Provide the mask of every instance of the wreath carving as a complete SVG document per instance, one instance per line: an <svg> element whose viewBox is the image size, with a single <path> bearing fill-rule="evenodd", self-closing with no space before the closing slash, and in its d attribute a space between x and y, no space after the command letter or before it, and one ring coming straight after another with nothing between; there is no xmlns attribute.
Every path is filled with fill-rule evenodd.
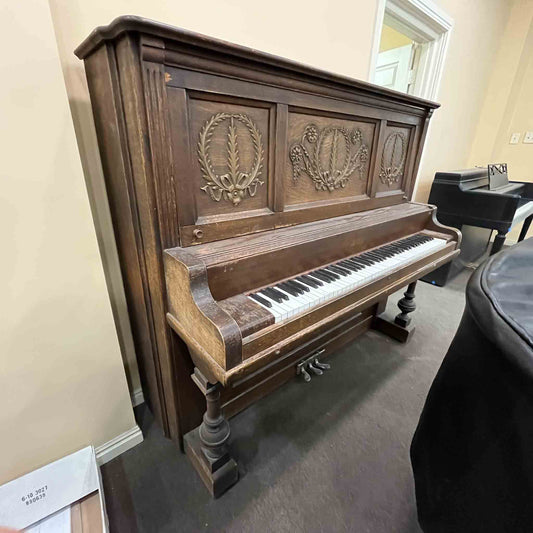
<svg viewBox="0 0 533 533"><path fill-rule="evenodd" d="M305 128L300 142L291 147L289 155L293 170L293 179L296 183L302 173L307 174L314 183L316 189L320 191L331 191L345 187L353 173L358 170L360 179L364 178L364 171L368 157L368 147L363 143L361 130L355 129L350 131L346 128L337 126L327 127L319 131L316 125L308 124Z"/></svg>
<svg viewBox="0 0 533 533"><path fill-rule="evenodd" d="M392 132L387 138L384 145L379 176L380 180L389 187L394 183L398 183L403 174L406 153L406 137L404 133L396 132Z"/></svg>
<svg viewBox="0 0 533 533"><path fill-rule="evenodd" d="M207 193L213 201L218 202L222 199L232 202L233 206L238 206L247 194L251 197L255 196L258 186L265 184L260 180L264 159L264 151L261 134L258 128L251 118L245 114L220 112L213 115L205 122L199 134L197 149L198 159L204 179L207 183L200 189ZM223 174L217 174L214 168L209 154L210 144L214 133L218 126L226 122L228 123L227 140L227 152L226 163L228 172ZM254 155L252 166L248 172L241 170L239 156L237 127L235 121L242 123L248 130L253 147Z"/></svg>

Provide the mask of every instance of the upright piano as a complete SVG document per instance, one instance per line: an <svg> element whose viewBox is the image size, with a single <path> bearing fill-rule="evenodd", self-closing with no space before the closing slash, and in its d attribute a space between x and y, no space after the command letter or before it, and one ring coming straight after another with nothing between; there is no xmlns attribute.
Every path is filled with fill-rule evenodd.
<svg viewBox="0 0 533 533"><path fill-rule="evenodd" d="M533 183L514 181L509 181L507 164L494 164L486 166L463 170L436 173L430 193L429 203L437 206L439 222L461 229L463 237L460 255L452 261L424 277L424 281L428 281L440 286L444 285L467 265L474 263L487 252L492 232L497 231L490 251L491 255L500 251L510 230L518 224L523 224L517 241L522 241L528 232L533 216Z"/></svg>
<svg viewBox="0 0 533 533"><path fill-rule="evenodd" d="M84 60L133 333L146 399L168 436L182 446L212 494L218 496L237 480L237 466L226 445L230 433L228 418L298 374L306 386L329 369L323 358L372 327L403 341L409 337L416 279L457 256L461 232L438 223L434 207L410 200L429 122L437 104L260 52L129 15L93 31L75 52ZM388 295L408 285L398 316L390 321L383 313Z"/></svg>

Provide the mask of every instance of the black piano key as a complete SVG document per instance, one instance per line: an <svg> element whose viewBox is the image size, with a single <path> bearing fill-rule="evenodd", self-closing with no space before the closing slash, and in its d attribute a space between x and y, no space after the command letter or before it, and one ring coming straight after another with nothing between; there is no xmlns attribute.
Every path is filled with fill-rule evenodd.
<svg viewBox="0 0 533 533"><path fill-rule="evenodd" d="M320 269L320 273L321 272L330 277L334 281L338 279L340 279L340 275L332 271L325 267L325 268Z"/></svg>
<svg viewBox="0 0 533 533"><path fill-rule="evenodd" d="M364 268L365 265L363 263L356 261L357 257L358 256L355 256L345 260L349 262L349 263L353 263L354 265L359 267L360 268Z"/></svg>
<svg viewBox="0 0 533 533"><path fill-rule="evenodd" d="M334 281L333 279L329 277L318 271L314 271L308 274L314 278L316 278L321 281L327 283Z"/></svg>
<svg viewBox="0 0 533 533"><path fill-rule="evenodd" d="M366 252L367 256L370 258L374 259L378 262L379 262L383 261L383 257L377 251L373 250L373 251Z"/></svg>
<svg viewBox="0 0 533 533"><path fill-rule="evenodd" d="M273 307L272 306L272 303L266 299L257 294L249 294L249 297L260 303L265 306L269 308Z"/></svg>
<svg viewBox="0 0 533 533"><path fill-rule="evenodd" d="M267 288L260 291L259 290L260 293L265 295L270 298L274 301L281 304L284 300L288 300L288 296L275 290L272 288Z"/></svg>
<svg viewBox="0 0 533 533"><path fill-rule="evenodd" d="M403 242L400 242L396 244L396 249L398 250L398 254L399 253L406 251L409 247L407 243Z"/></svg>
<svg viewBox="0 0 533 533"><path fill-rule="evenodd" d="M368 266L369 266L368 263L364 262L360 260L356 257L349 259L358 266L359 266L361 270L362 270Z"/></svg>
<svg viewBox="0 0 533 533"><path fill-rule="evenodd" d="M356 265L355 263L350 262L347 260L342 260L344 261L340 261L339 264L340 265L348 269L353 272L355 272L361 269L361 267Z"/></svg>
<svg viewBox="0 0 533 533"><path fill-rule="evenodd" d="M383 246L383 248L380 247L379 249L375 250L376 254L377 252L381 258L386 259L390 256L390 252L386 250Z"/></svg>
<svg viewBox="0 0 533 533"><path fill-rule="evenodd" d="M296 283L292 280L287 280L285 283L291 287L298 295L303 295L306 291L302 288Z"/></svg>
<svg viewBox="0 0 533 533"><path fill-rule="evenodd" d="M389 258L394 256L395 255L395 251L392 247L387 245L388 246L384 246L380 251L385 254Z"/></svg>
<svg viewBox="0 0 533 533"><path fill-rule="evenodd" d="M294 286L302 291L307 292L311 291L310 290L308 286L299 282L295 279L291 279L293 280L289 280L289 284L290 283Z"/></svg>
<svg viewBox="0 0 533 533"><path fill-rule="evenodd" d="M289 300L289 296L286 294L278 290L274 287L269 287L269 289L279 296L286 300Z"/></svg>
<svg viewBox="0 0 533 533"><path fill-rule="evenodd" d="M267 297L272 300L278 303L282 303L284 300L275 295L271 293L266 289L264 289L259 291L255 294L259 294L260 296Z"/></svg>
<svg viewBox="0 0 533 533"><path fill-rule="evenodd" d="M318 281L312 278L306 277L303 275L296 278L294 278L302 284L312 288L316 288L318 285Z"/></svg>
<svg viewBox="0 0 533 533"><path fill-rule="evenodd" d="M393 254L395 254L400 252L403 250L402 246L398 243L391 243L389 246Z"/></svg>
<svg viewBox="0 0 533 533"><path fill-rule="evenodd" d="M316 279L308 276L307 275L303 275L296 278L296 279L302 283L308 285L308 286L313 288L317 288L323 284L323 283Z"/></svg>
<svg viewBox="0 0 533 533"><path fill-rule="evenodd" d="M336 268L341 269L346 273L344 274L348 276L352 273L351 269L345 266L341 265L337 263L337 264L334 265Z"/></svg>
<svg viewBox="0 0 533 533"><path fill-rule="evenodd" d="M276 285L276 287L277 287L292 295L296 297L297 297L304 293L296 290L286 282L283 282Z"/></svg>
<svg viewBox="0 0 533 533"><path fill-rule="evenodd" d="M361 256L357 256L353 258L356 261L364 265L369 266L373 265L376 262L362 255Z"/></svg>
<svg viewBox="0 0 533 533"><path fill-rule="evenodd" d="M346 270L336 265L330 265L327 267L329 271L330 270L343 276L345 276L349 275L349 271Z"/></svg>

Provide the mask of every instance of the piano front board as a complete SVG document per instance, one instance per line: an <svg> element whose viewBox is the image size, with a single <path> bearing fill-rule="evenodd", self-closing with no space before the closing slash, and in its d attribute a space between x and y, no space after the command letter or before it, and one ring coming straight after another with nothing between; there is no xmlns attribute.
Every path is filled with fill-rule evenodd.
<svg viewBox="0 0 533 533"><path fill-rule="evenodd" d="M262 79L238 79L167 65L146 64L146 68L164 70L165 86L159 89L166 92L171 164L177 189L176 194L180 244L186 246L372 209L406 201L411 196L419 149L427 114L418 110L393 110L370 106L352 98L339 99L282 87ZM253 78L254 71L246 71L239 76Z"/></svg>

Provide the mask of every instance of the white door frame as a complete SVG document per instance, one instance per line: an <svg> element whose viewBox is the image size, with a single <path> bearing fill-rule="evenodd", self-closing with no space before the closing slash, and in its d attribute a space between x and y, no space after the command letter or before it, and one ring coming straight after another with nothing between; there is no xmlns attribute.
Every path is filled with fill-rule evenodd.
<svg viewBox="0 0 533 533"><path fill-rule="evenodd" d="M440 9L430 0L378 0L372 53L370 65L369 79L373 81L379 50L382 27L384 22L416 41L422 43L422 50L415 85L415 95L432 100L436 99L442 75L444 63L451 30L453 26L453 19Z"/></svg>

